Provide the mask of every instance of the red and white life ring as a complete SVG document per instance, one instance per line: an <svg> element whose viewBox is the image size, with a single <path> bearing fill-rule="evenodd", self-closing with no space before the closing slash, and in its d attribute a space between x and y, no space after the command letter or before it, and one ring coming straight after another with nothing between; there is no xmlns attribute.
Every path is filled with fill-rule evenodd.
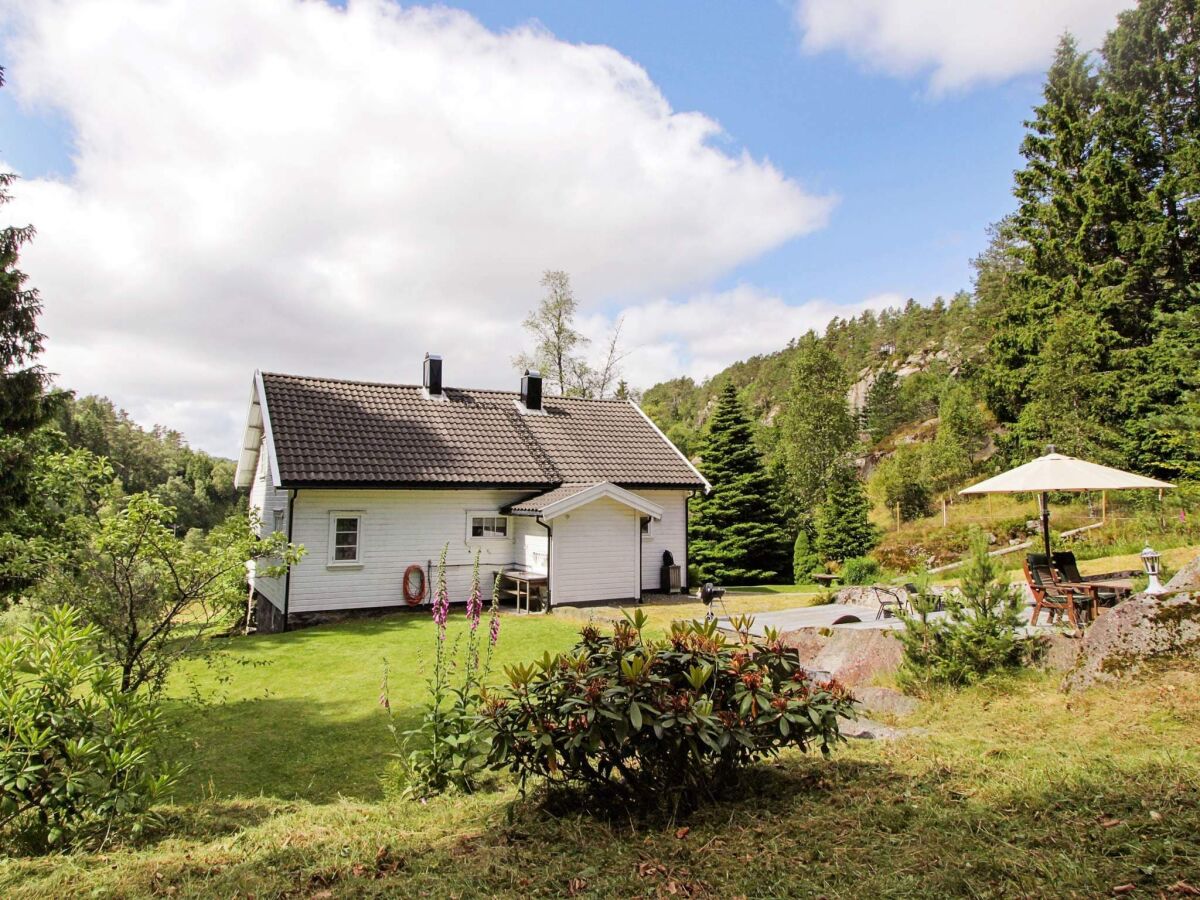
<svg viewBox="0 0 1200 900"><path fill-rule="evenodd" d="M413 606L420 604L425 597L426 591L426 583L425 572L422 566L418 564L412 564L405 570L403 578L403 591L405 600L408 605Z"/></svg>

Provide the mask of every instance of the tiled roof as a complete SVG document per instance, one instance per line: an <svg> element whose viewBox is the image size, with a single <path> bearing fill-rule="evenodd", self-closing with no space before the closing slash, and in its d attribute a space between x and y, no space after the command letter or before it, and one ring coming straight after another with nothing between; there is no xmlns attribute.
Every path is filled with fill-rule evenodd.
<svg viewBox="0 0 1200 900"><path fill-rule="evenodd" d="M573 483L562 485L549 491L532 496L512 504L503 511L509 514L516 515L535 515L542 512L546 507L558 501L566 499L592 487L595 483Z"/></svg>
<svg viewBox="0 0 1200 900"><path fill-rule="evenodd" d="M633 405L624 401L545 397L543 413L522 413L516 393L447 388L445 402L425 397L421 386L369 383L262 373L262 381L281 483L286 486L319 485L406 486L477 485L549 488L568 483L610 482L628 487L703 486L694 470Z"/></svg>

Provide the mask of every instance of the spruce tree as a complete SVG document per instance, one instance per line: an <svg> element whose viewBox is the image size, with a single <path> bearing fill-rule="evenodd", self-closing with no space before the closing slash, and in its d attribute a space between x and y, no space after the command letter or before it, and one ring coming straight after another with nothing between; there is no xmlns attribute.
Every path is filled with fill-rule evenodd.
<svg viewBox="0 0 1200 900"><path fill-rule="evenodd" d="M816 512L816 549L823 559L840 561L853 557L863 556L874 547L878 539L877 529L869 520L870 507L862 484L853 468L843 460L833 469L827 488L825 500Z"/></svg>
<svg viewBox="0 0 1200 900"><path fill-rule="evenodd" d="M989 349L989 362L984 374L989 404L1004 421L1015 421L1031 398L1032 381L1046 361L1042 352L1048 327L1062 310L1082 305L1082 293L1094 278L1093 265L1105 258L1095 245L1094 229L1084 227L1090 216L1085 172L1096 146L1097 114L1097 77L1085 54L1081 53L1068 35L1060 43L1043 90L1043 102L1035 109L1019 151L1027 163L1015 173L1014 195L1018 209L1004 221L998 240L1012 259L1007 292Z"/></svg>
<svg viewBox="0 0 1200 900"><path fill-rule="evenodd" d="M1024 458L1051 442L1068 451L1170 477L1200 468L1200 442L1195 436L1197 398L1200 393L1200 335L1193 312L1200 297L1200 239L1192 216L1200 180L1200 79L1200 10L1192 0L1141 0L1137 7L1121 14L1095 65L1065 38L1047 75L1043 102L1036 110L1021 150L1028 163L1017 173L1014 192L1019 208L1002 225L1008 266L987 268L1003 276L980 281L991 309L998 284L1003 296L983 378L989 404L1008 429L1007 448Z"/></svg>
<svg viewBox="0 0 1200 900"><path fill-rule="evenodd" d="M886 367L875 378L867 392L862 415L862 425L869 434L872 441L877 443L889 434L904 421L905 417L900 388L900 379L892 369Z"/></svg>
<svg viewBox="0 0 1200 900"><path fill-rule="evenodd" d="M771 582L788 571L789 543L774 499L772 482L764 467L754 441L753 428L742 408L734 385L728 382L722 391L703 442L700 468L713 487L711 491L693 501L690 529L690 552L703 580L729 584Z"/></svg>
<svg viewBox="0 0 1200 900"><path fill-rule="evenodd" d="M37 329L37 320L41 307L37 291L26 284L27 276L17 268L20 248L35 234L31 226L0 228L0 525L11 511L28 501L28 473L32 451L25 438L47 420L52 411L45 399L49 378L43 367L34 362L42 350L43 336ZM10 188L17 176L0 172L0 206L11 200ZM0 86L4 83L0 68Z"/></svg>

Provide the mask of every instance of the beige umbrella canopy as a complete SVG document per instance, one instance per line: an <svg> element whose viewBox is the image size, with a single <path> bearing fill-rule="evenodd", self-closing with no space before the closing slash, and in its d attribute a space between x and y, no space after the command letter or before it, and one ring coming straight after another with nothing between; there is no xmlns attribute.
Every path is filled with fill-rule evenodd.
<svg viewBox="0 0 1200 900"><path fill-rule="evenodd" d="M1051 447L1051 452L1030 462L960 491L960 494L1012 493L1035 493L1039 494L1042 525L1046 554L1050 555L1049 514L1047 496L1048 492L1076 492L1114 490L1173 488L1173 484L1053 452Z"/></svg>

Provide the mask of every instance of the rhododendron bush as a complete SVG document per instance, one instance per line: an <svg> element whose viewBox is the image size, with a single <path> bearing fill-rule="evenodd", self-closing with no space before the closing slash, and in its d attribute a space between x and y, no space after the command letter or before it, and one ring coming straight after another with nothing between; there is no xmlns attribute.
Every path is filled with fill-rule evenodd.
<svg viewBox="0 0 1200 900"><path fill-rule="evenodd" d="M572 651L529 664L506 667L509 686L484 693L481 714L493 731L490 765L510 768L524 786L531 777L588 786L631 803L677 806L702 800L733 781L741 768L787 748L830 750L841 739L838 717L853 716L853 696L837 682L818 679L801 666L796 650L785 647L772 630L760 642L749 637L750 619L735 618L736 637L726 637L713 623L674 623L666 639L647 639L642 632L647 620L641 610L616 624L611 636L589 624Z"/></svg>

